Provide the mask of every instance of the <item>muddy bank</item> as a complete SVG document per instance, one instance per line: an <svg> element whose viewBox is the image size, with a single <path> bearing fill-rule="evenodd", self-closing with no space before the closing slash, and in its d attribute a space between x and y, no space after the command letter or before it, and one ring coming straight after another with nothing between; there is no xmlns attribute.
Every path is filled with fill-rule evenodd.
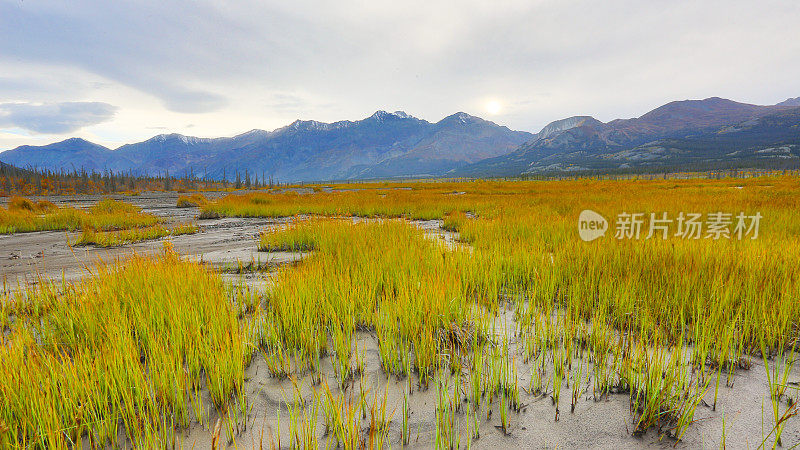
<svg viewBox="0 0 800 450"><path fill-rule="evenodd" d="M76 235L64 232L34 232L0 236L0 271L9 284L32 282L40 275L51 278L74 280L86 275L100 262L112 262L118 258L124 258L134 254L145 255L162 251L165 239L150 240L114 248L70 247L67 242ZM238 219L225 218L199 221L200 230L196 234L184 235L167 238L181 255L210 264L222 271L238 266L239 262L247 264L252 261L278 264L300 259L300 254L278 253L269 254L259 253L256 248L256 238L260 232L284 224L284 220Z"/></svg>
<svg viewBox="0 0 800 450"><path fill-rule="evenodd" d="M39 275L46 278L73 281L90 274L98 263L109 262L135 254L142 255L152 254L161 251L166 240L171 242L178 253L193 260L204 262L225 273L236 272L241 265L245 272L252 272L252 268L267 268L298 261L304 256L300 253L288 252L258 252L257 241L259 233L287 225L293 218L223 218L198 220L199 208L176 208L178 194L173 192L151 192L133 196L117 195L111 196L40 197L34 199L46 199L59 205L80 208L87 208L103 198L113 198L133 204L148 212L164 219L167 227L180 223L194 222L199 225L198 233L146 241L113 248L98 248L90 246L70 247L67 242L75 239L76 233L61 231L48 231L0 235L0 280L5 280L9 287L13 288L19 284L37 282ZM443 241L449 246L456 245L455 234L441 230L441 220L413 222L430 236ZM207 192L205 197L214 198L227 195L226 192ZM354 223L368 219L353 218Z"/></svg>

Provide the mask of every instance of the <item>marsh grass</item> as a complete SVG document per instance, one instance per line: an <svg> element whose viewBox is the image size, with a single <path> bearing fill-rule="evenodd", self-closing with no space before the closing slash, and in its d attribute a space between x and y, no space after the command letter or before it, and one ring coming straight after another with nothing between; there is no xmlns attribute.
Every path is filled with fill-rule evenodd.
<svg viewBox="0 0 800 450"><path fill-rule="evenodd" d="M316 236L326 233L322 228L327 223L333 222L320 222L313 226L307 222L297 222L290 225L280 233L261 233L257 250L267 252L287 251L304 252L314 250Z"/></svg>
<svg viewBox="0 0 800 450"><path fill-rule="evenodd" d="M177 236L196 233L199 229L196 224L187 223L175 225L173 228L169 229L159 224L147 227L136 227L115 231L96 231L90 228L84 228L80 235L75 241L70 243L72 246L81 246L92 245L98 247L116 247L132 243L156 239L169 236Z"/></svg>
<svg viewBox="0 0 800 450"><path fill-rule="evenodd" d="M402 376L413 370L419 375L421 384L426 385L435 367L437 354L452 349L454 331L461 330L474 320L475 302L454 299L465 298L459 293L462 281L455 261L448 258L446 250L424 238L422 231L403 222L357 223L331 219L305 222L261 236L261 246L269 248L315 248L316 252L293 270L281 273L275 288L268 297L275 332L267 330L262 344L270 358L276 357L278 347L296 352L295 367L310 368L318 357L333 351L340 380L348 380L352 336L357 329L374 329L377 333L382 364L387 371ZM333 348L328 347L330 335ZM413 361L407 356L413 352Z"/></svg>
<svg viewBox="0 0 800 450"><path fill-rule="evenodd" d="M464 212L460 211L454 211L449 213L444 216L443 221L441 228L444 230L452 232L458 232L462 227L466 221L470 220Z"/></svg>
<svg viewBox="0 0 800 450"><path fill-rule="evenodd" d="M69 207L59 207L47 201L41 201L36 203L24 198L15 197L9 200L8 208L0 208L0 234L9 234L23 232L63 230L71 231L80 230L100 230L105 231L129 229L135 227L150 227L155 225L160 221L157 217L143 212L136 206L111 199L104 199L84 211Z"/></svg>
<svg viewBox="0 0 800 450"><path fill-rule="evenodd" d="M234 411L228 406L242 401L243 373L249 359L245 346L246 337L238 325L237 314L220 279L198 264L183 262L168 247L164 254L154 259L135 257L123 264L98 267L96 275L78 285L42 286L4 299L3 303L14 310L15 322L0 351L0 419L9 429L0 436L0 447L71 448L86 440L93 446L120 445L120 431L132 445L144 447L168 446L175 440L174 428L186 428L192 420L203 421L205 416L189 414L193 398L200 388L207 390L215 407L222 412Z"/></svg>
<svg viewBox="0 0 800 450"><path fill-rule="evenodd" d="M731 389L738 370L747 370L754 355L781 362L766 366L776 437L797 409L796 403L781 411L795 329L800 321L800 276L796 269L796 255L800 253L800 199L796 179L779 177L754 180L492 182L358 185L359 191L296 193L263 192L225 197L202 205L203 215L257 217L296 216L290 226L262 233L257 244L262 251L310 251L302 262L278 272L263 299L241 294L232 301L216 294L214 277L185 280L203 288L175 286L176 272L201 270L165 256L154 262L138 261L126 276L104 277L61 294L33 291L1 310L0 318L12 331L3 348L16 361L25 361L44 386L77 372L100 390L75 392L90 400L92 418L118 414L131 442L162 443L171 438L169 429L185 426L190 407L177 407L200 388L211 391L215 407L229 413L228 434L235 437L242 412L241 375L253 348L258 348L272 376L286 380L311 374L315 384L326 388L317 398L328 432L346 449L385 442L387 418L384 401L364 383L362 354L355 344L357 332L375 333L382 371L424 391L433 382L436 400L433 444L447 449L461 445L461 424L467 424L468 442L479 436L479 417L491 420L505 433L514 433L514 415L523 403L517 365L530 367L529 397L551 396L555 420L559 419L562 389L569 389L573 411L582 395L597 402L616 394L629 398L631 433L639 435L652 430L679 440L694 421L695 412L713 384L715 398L719 394L723 372ZM761 212L764 218L758 240L659 239L579 241L576 228L577 214L588 207L610 218L622 211L661 212ZM73 399L56 408L50 396L26 416L22 404L35 386L29 385L0 411L0 418L12 431L8 442L67 445L63 429L104 443L116 429L111 421L86 421ZM142 323L108 325L69 308L110 291L124 300L107 300L98 317L110 316L103 308L122 307L131 287L152 293ZM439 219L469 245L450 248L426 237L409 219ZM316 446L303 423L315 409L313 404L290 407L291 444ZM85 359L98 368L97 347L113 356L114 367L89 376L87 368L63 365ZM212 294L219 317L205 323L205 299ZM319 375L325 357L335 367L329 380ZM401 413L401 441L409 435L405 406ZM173 327L183 330L170 347L159 333L177 333ZM132 384L143 388L133 393L119 387ZM59 329L55 348L45 343ZM219 352L218 340L234 351ZM184 303L165 307L174 296ZM174 377L183 365L186 377Z"/></svg>
<svg viewBox="0 0 800 450"><path fill-rule="evenodd" d="M179 208L200 207L206 204L208 200L204 195L199 193L197 193L190 195L180 195L177 200L176 205Z"/></svg>
<svg viewBox="0 0 800 450"><path fill-rule="evenodd" d="M577 404L584 369L595 401L616 393L629 393L635 434L654 428L680 438L693 420L695 410L712 384L717 397L724 371L727 385L732 387L736 369L746 368L763 340L768 353L779 351L800 316L796 296L800 287L791 256L798 250L798 220L787 215L787 210L799 206L790 179L775 179L768 190L754 181L741 192L721 182L694 181L682 183L683 194L679 199L671 195L676 182L614 183L615 197L601 193L601 182L540 183L473 183L460 188L467 193L445 205L439 197L447 187L420 187L415 191L392 191L377 185L375 191L300 195L268 194L228 197L209 207L218 213L240 215L325 214L381 217L377 222L353 224L350 220L312 219L260 236L262 250L315 250L311 257L279 281L270 301L282 322L280 344L297 349L302 360L328 352L326 335L338 327L376 329L383 370L403 377L398 355L413 354L413 369L423 385L436 373L436 355L449 354L451 366L471 349L447 344L448 330L485 327L487 317L506 307L513 308L524 359L533 364L529 390L537 395L549 390L558 416L562 382L573 382L572 409ZM672 237L664 240L581 242L575 237L575 219L582 206L564 206L558 199L579 192L588 199L581 200L611 218L611 212L637 208L645 212L663 208L675 216L681 209L704 212L737 208L751 212L758 207L771 221L763 223L759 240L735 241L684 240ZM503 364L489 357L487 373L473 366L470 384L472 402L483 396L489 404L499 401L512 409L517 400L503 381ZM470 243L470 252L424 246L410 224L390 218L444 218L444 227L458 231L462 240ZM571 376L573 358L578 358L578 374ZM479 211L478 219L469 219L465 211ZM325 299L315 310L312 299ZM357 317L353 325L340 317ZM416 208L407 206L413 198L418 201ZM398 310L414 318L407 322ZM393 201L376 204L390 195Z"/></svg>

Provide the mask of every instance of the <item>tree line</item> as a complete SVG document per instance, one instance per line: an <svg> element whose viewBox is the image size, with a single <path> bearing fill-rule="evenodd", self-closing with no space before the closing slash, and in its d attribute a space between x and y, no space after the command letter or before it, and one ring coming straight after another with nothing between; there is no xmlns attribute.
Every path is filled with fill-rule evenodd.
<svg viewBox="0 0 800 450"><path fill-rule="evenodd" d="M0 162L0 196L21 195L54 195L101 194L146 191L177 191L239 189L257 189L280 186L272 177L262 172L260 177L245 170L244 174L237 171L233 181L226 180L224 173L221 179L213 179L206 176L198 177L193 171L181 176L173 176L167 171L159 175L139 175L132 172L115 172L109 169L101 172L74 169L70 172L63 169L59 171L43 170L33 168L23 169Z"/></svg>

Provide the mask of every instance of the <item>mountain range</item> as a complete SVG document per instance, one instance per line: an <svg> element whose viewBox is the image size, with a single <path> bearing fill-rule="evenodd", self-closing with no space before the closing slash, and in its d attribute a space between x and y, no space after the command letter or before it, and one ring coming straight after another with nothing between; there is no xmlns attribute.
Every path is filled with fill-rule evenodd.
<svg viewBox="0 0 800 450"><path fill-rule="evenodd" d="M484 160L453 170L452 176L516 176L528 174L580 171L599 171L603 172L636 168L674 170L699 169L704 170L734 167L765 167L776 168L800 166L800 97L769 106L754 105L714 97L706 99L670 102L637 118L615 120L605 123L588 116L576 116L550 123L533 139L511 153Z"/></svg>
<svg viewBox="0 0 800 450"><path fill-rule="evenodd" d="M114 150L76 138L44 146L23 146L1 153L0 160L18 167L69 171L82 169L98 171L110 170L152 175L163 174L182 175L190 173L215 179L232 178L238 173L243 176L246 171L255 176L268 176L281 181L306 181L398 177L429 177L442 175L459 167L485 159L509 153L534 137L531 133L510 130L506 127L463 113L454 114L434 123L419 119L400 111L392 112L379 111L363 120L328 123L298 120L287 126L272 131L254 130L229 138L198 138L175 134L159 135L142 142L124 145Z"/></svg>
<svg viewBox="0 0 800 450"><path fill-rule="evenodd" d="M469 177L508 176L585 171L712 169L734 167L800 168L800 97L767 106L749 104L714 97L706 99L670 102L639 117L602 122L590 116L575 116L551 122L536 134L515 130L460 112L433 123L400 112L379 111L363 120L328 123L298 120L274 131L254 130L233 137L219 138L198 138L175 134L159 135L142 142L124 145L114 150L77 138L43 146L22 146L0 154L0 161L19 167L55 170L113 171L152 175L162 174L183 175L190 173L215 179L232 178L247 171L252 175L290 182L411 177L465 176Z"/></svg>

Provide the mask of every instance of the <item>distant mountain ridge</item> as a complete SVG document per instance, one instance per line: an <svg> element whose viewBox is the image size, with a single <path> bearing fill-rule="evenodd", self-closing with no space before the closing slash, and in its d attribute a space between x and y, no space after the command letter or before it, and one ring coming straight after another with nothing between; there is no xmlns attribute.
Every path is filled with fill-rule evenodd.
<svg viewBox="0 0 800 450"><path fill-rule="evenodd" d="M114 169L118 170L120 166L125 165L119 157L106 147L78 138L70 138L63 141L43 146L34 146L24 145L0 154L0 160L20 168L34 168L56 170L64 169L68 171L84 169L88 171L101 171L107 169Z"/></svg>
<svg viewBox="0 0 800 450"><path fill-rule="evenodd" d="M464 165L510 152L535 136L529 133L513 130L465 113L456 113L434 124L399 111L394 112L378 111L363 120L328 123L298 120L274 131L254 130L229 138L198 138L175 134L159 135L142 142L124 145L114 150L79 139L71 139L45 146L22 146L0 154L0 160L15 166L54 170L86 169L95 171L110 170L153 175L168 172L174 175L192 172L196 175L232 179L236 173L271 177L283 181L317 181L383 177L438 176Z"/></svg>
<svg viewBox="0 0 800 450"><path fill-rule="evenodd" d="M732 167L800 168L800 96L767 106L742 103L716 97L701 100L672 101L635 118L613 120L605 123L590 116L574 116L552 122L536 134L513 130L462 112L454 114L434 123L419 119L401 111L379 111L362 120L327 123L301 119L272 131L252 130L233 137L201 138L173 134L159 135L142 142L124 145L114 150L75 138L44 146L22 146L0 154L0 161L22 168L131 172L142 175L185 175L191 172L200 177L233 179L237 173L292 182L411 177L491 177L584 171L709 169Z"/></svg>
<svg viewBox="0 0 800 450"><path fill-rule="evenodd" d="M790 98L784 101L777 104L775 105L778 106L785 106L800 107L800 97L795 97L797 98Z"/></svg>
<svg viewBox="0 0 800 450"><path fill-rule="evenodd" d="M713 97L702 100L688 100L671 102L634 119L619 119L604 123L588 116L578 116L560 120L547 125L536 137L513 152L458 168L450 172L450 176L515 176L529 174L594 170L605 171L634 168L683 167L721 167L731 165L747 166L747 164L785 167L787 161L797 161L800 167L800 97L769 106L754 105ZM782 147L781 153L770 153L772 148Z"/></svg>

